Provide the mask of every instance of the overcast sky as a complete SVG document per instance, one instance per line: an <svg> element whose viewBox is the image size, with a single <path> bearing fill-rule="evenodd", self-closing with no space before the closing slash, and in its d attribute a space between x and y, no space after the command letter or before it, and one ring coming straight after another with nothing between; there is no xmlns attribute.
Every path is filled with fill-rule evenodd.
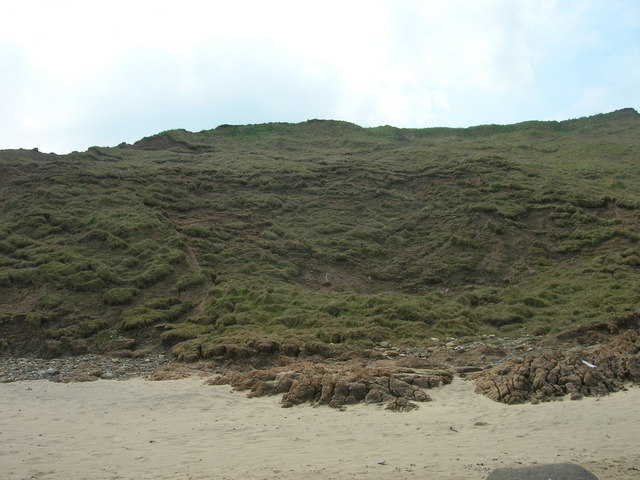
<svg viewBox="0 0 640 480"><path fill-rule="evenodd" d="M630 107L640 109L640 0L395 0L339 1L161 0L91 1L81 0L3 1L0 22L0 148L33 148L60 153L133 141L175 127L198 132L222 124L304 121L313 118L346 120L363 126L392 125L400 127L467 126L480 124L575 118Z"/></svg>

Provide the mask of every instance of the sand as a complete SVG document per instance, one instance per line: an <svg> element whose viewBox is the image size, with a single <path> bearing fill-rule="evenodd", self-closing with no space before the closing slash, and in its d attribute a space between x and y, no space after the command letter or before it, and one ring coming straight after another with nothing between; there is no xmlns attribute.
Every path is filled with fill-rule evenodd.
<svg viewBox="0 0 640 480"><path fill-rule="evenodd" d="M452 385L429 391L435 401L422 404L416 412L392 413L378 406L355 405L343 411L306 405L287 409L279 408L279 397L247 399L243 392L231 392L228 386L202 386L203 378L153 382L142 379L63 384L44 381L25 381L0 385L0 477L4 479L195 479L485 479L489 471L497 467L573 461L594 472L601 480L640 479L640 387L605 397L529 405L503 406L473 392L473 384L456 378Z"/></svg>

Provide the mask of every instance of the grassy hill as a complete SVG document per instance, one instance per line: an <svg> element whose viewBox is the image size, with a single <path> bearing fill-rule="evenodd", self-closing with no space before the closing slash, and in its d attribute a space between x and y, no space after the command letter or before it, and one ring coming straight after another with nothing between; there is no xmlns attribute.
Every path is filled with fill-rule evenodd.
<svg viewBox="0 0 640 480"><path fill-rule="evenodd" d="M227 125L196 133L176 129L112 148L92 147L86 152L58 155L22 150L0 151L0 352L16 355L52 355L140 348L169 348L182 359L218 356L222 344L253 348L273 339L290 350L321 351L327 343L353 349L384 341L402 345L428 345L433 337L454 336L544 334L634 311L640 304L640 115L632 108L564 122L534 122L455 129L364 128L344 122L314 120L299 124Z"/></svg>

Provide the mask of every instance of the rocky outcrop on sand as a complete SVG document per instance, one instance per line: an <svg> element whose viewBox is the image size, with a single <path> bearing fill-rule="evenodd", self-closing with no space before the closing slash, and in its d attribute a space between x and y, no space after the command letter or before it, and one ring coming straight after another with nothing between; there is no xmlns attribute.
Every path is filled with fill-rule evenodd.
<svg viewBox="0 0 640 480"><path fill-rule="evenodd" d="M222 375L206 382L211 385L221 385L228 384L237 390L250 390L249 397L283 394L281 403L284 408L307 402L338 408L345 405L363 402L371 404L386 404L386 408L398 411L406 411L418 407L414 402L424 402L432 400L423 390L447 384L452 381L453 373L447 370L421 370L406 368L391 369L340 366L320 363L298 362L268 369Z"/></svg>
<svg viewBox="0 0 640 480"><path fill-rule="evenodd" d="M511 404L515 403L547 401L568 395L573 399L579 399L585 396L602 395L621 390L629 383L640 383L640 334L638 330L627 330L606 344L588 348L579 348L568 351L555 351L511 359L500 365L476 375L476 392L481 393L496 401Z"/></svg>

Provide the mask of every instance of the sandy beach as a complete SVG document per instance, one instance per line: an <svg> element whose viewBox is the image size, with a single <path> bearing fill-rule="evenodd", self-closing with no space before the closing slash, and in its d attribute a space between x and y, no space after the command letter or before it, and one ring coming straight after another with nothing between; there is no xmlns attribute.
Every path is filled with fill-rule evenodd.
<svg viewBox="0 0 640 480"><path fill-rule="evenodd" d="M0 385L0 462L5 480L39 479L356 479L484 479L494 467L556 462L574 462L582 465L604 480L640 478L640 389L634 388L601 398L507 406L473 393L474 384L457 378L451 385L429 391L435 401L421 404L418 410L405 413L389 412L379 406L355 405L343 410L305 405L287 409L279 408L279 397L249 398L242 392L231 392L228 386L204 386L202 378L194 377L182 380L154 382L141 379L64 384L45 381L24 381Z"/></svg>

